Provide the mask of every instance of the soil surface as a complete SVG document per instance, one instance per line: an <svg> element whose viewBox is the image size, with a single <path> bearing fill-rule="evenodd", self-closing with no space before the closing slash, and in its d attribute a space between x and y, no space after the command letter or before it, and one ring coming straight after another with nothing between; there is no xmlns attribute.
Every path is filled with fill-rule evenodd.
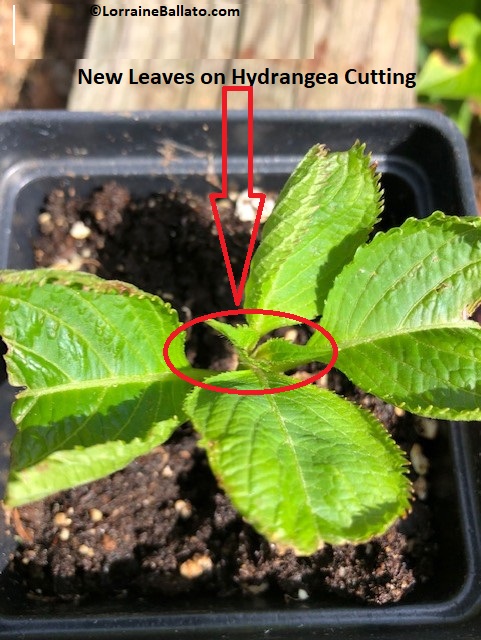
<svg viewBox="0 0 481 640"><path fill-rule="evenodd" d="M362 602L380 604L396 602L429 578L436 556L426 478L410 471L418 497L409 516L367 544L324 548L312 556L299 558L290 552L282 554L246 524L217 485L189 424L182 427L162 446L113 475L11 512L11 519L22 541L6 572L5 598L13 591L30 599L87 601L110 597L176 595L197 592L223 596L243 594L247 597L265 595L287 601L320 601L329 591ZM111 182L85 200L72 191L53 190L39 219L40 234L35 246L37 265L86 270L106 277L125 279L170 301L184 319L231 307L231 295L208 202L185 194L154 195L143 201L132 200L126 189ZM408 454L428 441L419 435L421 424L408 414L354 388L339 372L330 372L327 386L373 411ZM221 348L225 343L200 332L190 335L188 350L189 359L200 366L224 368L232 364L232 355ZM228 202L223 217L237 276L242 266L251 225L237 220ZM299 343L306 339L302 329L291 329Z"/></svg>

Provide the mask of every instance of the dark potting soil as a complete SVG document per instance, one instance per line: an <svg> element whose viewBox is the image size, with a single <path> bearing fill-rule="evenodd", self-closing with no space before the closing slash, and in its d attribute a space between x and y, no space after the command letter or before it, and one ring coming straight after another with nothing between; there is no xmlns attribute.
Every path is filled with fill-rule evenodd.
<svg viewBox="0 0 481 640"><path fill-rule="evenodd" d="M430 577L436 549L431 528L429 500L425 500L426 482L411 469L410 473L419 495L409 516L392 526L386 534L361 545L326 546L311 557L297 557L291 552L280 553L244 521L218 486L189 425L184 425L163 445L111 476L12 511L10 517L22 541L8 567L6 593L15 590L17 600L21 591L29 599L89 601L101 598L190 594L265 596L292 601L320 601L329 591L363 602L381 604L396 602ZM111 182L85 200L61 189L51 192L45 209L39 216L40 234L34 245L37 265L81 269L106 277L124 279L171 302L183 320L232 307L231 295L208 201L184 194L155 195L145 200L133 200L125 188ZM329 373L328 386L374 412L408 453L420 445L419 424L412 416L354 388L338 371ZM229 368L233 355L225 350L226 343L200 330L189 336L188 356L198 367ZM252 226L236 219L233 204L226 202L223 218L234 269L238 278ZM291 329L299 342L305 339L302 329Z"/></svg>

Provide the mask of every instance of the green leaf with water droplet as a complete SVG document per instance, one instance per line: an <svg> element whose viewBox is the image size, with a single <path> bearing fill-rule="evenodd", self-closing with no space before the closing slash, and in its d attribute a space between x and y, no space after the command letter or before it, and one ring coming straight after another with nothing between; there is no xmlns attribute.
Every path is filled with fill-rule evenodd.
<svg viewBox="0 0 481 640"><path fill-rule="evenodd" d="M10 384L22 388L13 406L13 416L19 430L12 445L12 461L6 500L10 505L18 505L103 476L124 466L137 456L146 453L167 439L177 425L185 420L182 404L191 386L171 373L162 357L162 348L167 337L179 324L177 313L161 300L125 283L102 280L92 275L50 270L0 272L0 332L9 349L6 358ZM173 363L178 369L187 368L182 335L173 342L169 353Z"/></svg>

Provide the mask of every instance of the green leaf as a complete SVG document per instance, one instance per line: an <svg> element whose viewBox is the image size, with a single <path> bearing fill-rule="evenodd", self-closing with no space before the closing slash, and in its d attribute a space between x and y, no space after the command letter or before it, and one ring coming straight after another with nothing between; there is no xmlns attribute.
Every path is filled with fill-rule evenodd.
<svg viewBox="0 0 481 640"><path fill-rule="evenodd" d="M461 63L449 62L440 51L436 50L429 55L420 73L417 86L418 92L433 98L481 100L481 20L473 14L462 14L450 25L449 38L451 46L460 48Z"/></svg>
<svg viewBox="0 0 481 640"><path fill-rule="evenodd" d="M379 177L375 174L370 157L364 154L364 146L357 144L350 151L329 153L320 145L314 146L306 155L287 182L280 195L273 212L264 226L262 242L254 254L249 277L246 284L245 307L285 311L311 319L322 314L325 298L335 278L346 262L352 258L357 247L366 240L381 211L381 194L379 188ZM295 322L274 316L248 315L247 323L260 335Z"/></svg>
<svg viewBox="0 0 481 640"><path fill-rule="evenodd" d="M186 400L186 411L202 436L201 445L205 447L211 467L235 506L261 534L281 546L292 548L299 555L312 554L325 543L361 542L383 531L409 507L409 482L404 474L405 460L400 450L381 425L372 415L330 392L311 386L273 395L251 396L228 395L197 389ZM255 389L287 385L291 379L285 376L255 374L249 370L221 374L211 379L214 384L228 388Z"/></svg>
<svg viewBox="0 0 481 640"><path fill-rule="evenodd" d="M273 338L260 345L253 355L256 361L265 368L268 367L273 371L280 371L284 372L315 361L328 363L332 356L332 350L329 343L326 338L320 340L316 348L312 346L294 344L282 338Z"/></svg>
<svg viewBox="0 0 481 640"><path fill-rule="evenodd" d="M243 351L248 351L256 345L259 335L247 325L243 324L235 325L235 326L212 319L204 322L209 326L224 336L237 348Z"/></svg>
<svg viewBox="0 0 481 640"><path fill-rule="evenodd" d="M424 416L452 419L481 419L481 326L468 318L481 302L481 218L458 218L437 212L425 220L408 219L400 228L376 236L372 243L358 250L354 259L338 277L327 301L322 322L338 343L339 355L336 366L347 374L354 383L389 402ZM314 335L309 342L310 347L322 349L318 336Z"/></svg>
<svg viewBox="0 0 481 640"><path fill-rule="evenodd" d="M440 52L434 51L428 58L419 77L418 84L418 94L425 95L438 99L465 99L472 98L477 100L481 100L481 61L477 60L470 64L463 67L447 62Z"/></svg>
<svg viewBox="0 0 481 640"><path fill-rule="evenodd" d="M19 431L12 444L12 465L7 491L7 503L17 505L101 477L124 466L137 456L162 443L185 418L182 403L191 387L171 373L162 357L162 348L166 338L179 324L176 312L158 298L121 282L104 281L87 274L45 270L18 272L0 271L0 332L8 346L6 358L10 384L25 388L19 394L12 410ZM188 366L180 336L171 347L170 355L175 366L182 369Z"/></svg>
<svg viewBox="0 0 481 640"><path fill-rule="evenodd" d="M461 57L465 63L470 63L480 59L481 51L481 19L477 16L471 13L464 13L456 18L450 27L449 34L450 46L460 48Z"/></svg>
<svg viewBox="0 0 481 640"><path fill-rule="evenodd" d="M420 5L420 16L419 29L420 37L423 41L432 46L439 46L444 47L448 45L448 35L450 26L457 16L463 13L474 13L481 8L481 3L477 0L449 0L421 0Z"/></svg>

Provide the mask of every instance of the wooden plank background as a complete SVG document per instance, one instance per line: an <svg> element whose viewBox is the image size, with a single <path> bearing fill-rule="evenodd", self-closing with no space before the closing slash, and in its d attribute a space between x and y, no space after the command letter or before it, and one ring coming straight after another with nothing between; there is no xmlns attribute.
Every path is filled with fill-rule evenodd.
<svg viewBox="0 0 481 640"><path fill-rule="evenodd" d="M12 4L4 0L0 0L0 109L12 108L16 102L32 60L41 58L43 50L43 40L51 8L47 3L32 3L29 7L21 0L16 3L16 44L14 49L12 43Z"/></svg>
<svg viewBox="0 0 481 640"><path fill-rule="evenodd" d="M272 71L335 72L340 76L340 84L309 89L299 86L255 86L255 108L306 108L310 109L381 108L401 108L415 106L415 91L400 85L346 85L343 80L345 71L351 67L363 71L386 69L404 73L416 71L418 0L282 0L258 2L190 2L190 4L242 8L241 18L92 18L84 59L77 65L98 72L122 72L127 76L131 67L136 73L173 72L194 72L197 78L204 72L224 72L229 79L232 68L261 72L268 66ZM113 89L107 85L79 85L74 77L68 108L78 110L186 109L219 108L221 87L203 85L198 79L191 85L170 86L121 84ZM142 7L159 6L144 0ZM239 95L240 107L244 98Z"/></svg>

